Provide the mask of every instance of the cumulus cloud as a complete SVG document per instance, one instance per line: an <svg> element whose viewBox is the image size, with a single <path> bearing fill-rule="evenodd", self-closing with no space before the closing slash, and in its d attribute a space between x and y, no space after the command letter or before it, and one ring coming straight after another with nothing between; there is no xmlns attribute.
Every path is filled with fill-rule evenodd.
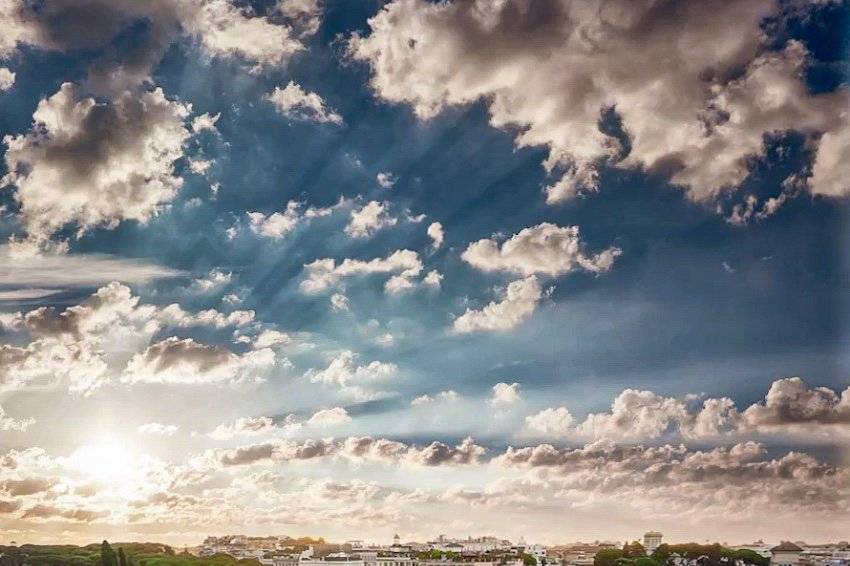
<svg viewBox="0 0 850 566"><path fill-rule="evenodd" d="M174 174L174 162L182 156L185 142L190 135L183 122L189 113L189 106L166 99L161 89L135 95L127 92L110 101L102 102L81 95L78 88L66 82L55 95L41 101L33 115L34 127L29 133L5 136L7 173L2 182L16 186L15 198L19 202L23 224L29 238L37 242L45 240L68 224L75 223L78 235L98 226L113 227L123 220L149 221L162 206L174 198L183 181Z"/></svg>
<svg viewBox="0 0 850 566"><path fill-rule="evenodd" d="M396 177L392 173L388 172L379 172L376 177L376 181L381 188L388 189L392 189L397 181Z"/></svg>
<svg viewBox="0 0 850 566"><path fill-rule="evenodd" d="M286 235L293 231L300 223L311 219L331 215L334 207L322 208L309 207L302 211L303 204L290 199L284 211L272 213L268 215L260 212L248 212L247 214L252 232L258 235L276 240L282 239Z"/></svg>
<svg viewBox="0 0 850 566"><path fill-rule="evenodd" d="M486 101L493 127L517 129L516 145L549 147L545 168L557 178L546 188L547 202L556 203L598 188L598 171L602 164L664 172L694 200L708 200L741 183L748 173L747 157L763 153L763 135L778 131L798 130L815 143L821 133L822 166L809 182L816 194L845 194L848 187L836 174L847 148L846 110L850 91L844 86L832 92L810 93L802 76L808 55L802 44L792 41L775 51L761 25L766 18L781 16L782 3L771 0L710 1L660 7L655 3L608 0L531 3L514 0L486 4L462 2L431 3L424 0L394 0L369 21L369 35L353 35L348 46L351 56L370 65L372 90L382 99L410 105L420 118L427 119L450 106ZM621 123L620 129L605 125L604 118L612 112Z"/></svg>
<svg viewBox="0 0 850 566"><path fill-rule="evenodd" d="M334 311L348 311L350 308L350 302L347 296L343 294L339 293L334 293L330 298L331 306Z"/></svg>
<svg viewBox="0 0 850 566"><path fill-rule="evenodd" d="M543 291L536 277L532 276L509 283L505 291L502 300L498 302L494 301L485 306L480 311L469 308L453 321L453 331L460 334L484 331L508 331L531 317L539 301L543 298Z"/></svg>
<svg viewBox="0 0 850 566"><path fill-rule="evenodd" d="M621 250L613 246L593 255L586 255L583 250L584 246L581 240L578 226L561 227L548 223L542 223L533 227L525 228L500 245L493 239L482 239L469 245L462 255L462 259L471 265L483 271L506 271L528 276L538 274L554 277L577 270L583 270L593 273L602 273L610 270L616 257L621 254Z"/></svg>
<svg viewBox="0 0 850 566"><path fill-rule="evenodd" d="M638 442L657 439L664 436L678 436L686 440L765 435L795 436L821 440L846 436L847 425L850 421L850 387L839 394L831 389L823 387L808 388L803 380L795 377L775 380L763 400L740 411L733 400L727 397L708 398L697 404L692 399L669 397L645 390L626 389L613 400L609 411L589 414L584 420L577 422L566 407L549 408L526 418L526 428L532 433L552 438L580 438Z"/></svg>
<svg viewBox="0 0 850 566"><path fill-rule="evenodd" d="M276 87L272 93L267 95L267 99L273 104L277 111L291 120L311 121L321 123L342 124L343 120L341 116L333 110L327 107L326 103L317 93L304 91L301 86L291 80L285 88Z"/></svg>
<svg viewBox="0 0 850 566"><path fill-rule="evenodd" d="M52 307L43 307L5 317L3 324L15 333L12 342L0 344L0 389L12 389L55 386L62 383L74 392L88 393L108 383L118 381L121 368L130 363L124 374L125 381L157 379L166 381L198 379L201 374L212 380L225 379L228 371L257 370L262 366L275 363L272 350L258 350L239 356L221 347L203 345L188 339L182 341L172 337L151 346L150 341L157 332L168 327L201 327L224 328L230 326L242 326L253 321L253 311L234 311L226 315L211 309L189 314L176 304L160 307L144 304L124 285L112 283L99 289L83 302L60 311ZM187 359L181 364L181 350ZM182 371L187 372L182 379L177 374ZM30 341L20 340L19 335Z"/></svg>
<svg viewBox="0 0 850 566"><path fill-rule="evenodd" d="M432 241L432 248L435 250L439 249L442 245L445 237L443 226L440 222L433 222L428 226L427 230L427 234Z"/></svg>
<svg viewBox="0 0 850 566"><path fill-rule="evenodd" d="M350 422L352 419L347 410L341 407L336 407L328 409L322 409L313 414L307 422L308 425L321 427L332 426L336 426Z"/></svg>
<svg viewBox="0 0 850 566"><path fill-rule="evenodd" d="M423 269L423 263L416 252L409 250L398 250L384 258L377 258L367 261L345 258L339 265L331 258L318 259L304 266L306 277L300 284L301 291L310 294L321 293L339 284L343 279L351 277L372 274L394 274L385 284L385 289L389 294L413 287L415 278L419 277Z"/></svg>
<svg viewBox="0 0 850 566"><path fill-rule="evenodd" d="M429 405L441 402L450 402L457 401L461 396L453 390L446 390L440 392L435 395L425 394L415 398L409 404L414 407L418 406Z"/></svg>
<svg viewBox="0 0 850 566"><path fill-rule="evenodd" d="M0 431L10 431L23 432L37 421L33 418L17 419L7 414L4 408L0 405Z"/></svg>
<svg viewBox="0 0 850 566"><path fill-rule="evenodd" d="M258 417L245 417L239 418L232 422L219 425L207 436L217 440L226 440L238 436L256 436L268 434L275 432L278 428L278 426L273 419L263 416Z"/></svg>
<svg viewBox="0 0 850 566"><path fill-rule="evenodd" d="M510 384L503 382L493 385L491 395L487 402L494 407L508 407L521 401L520 384L516 382Z"/></svg>
<svg viewBox="0 0 850 566"><path fill-rule="evenodd" d="M311 369L304 375L312 382L337 387L341 392L359 399L368 399L378 397L382 393L374 389L375 385L396 378L398 371L398 365L391 363L380 362L376 360L364 365L357 365L358 355L349 350L342 352L332 360L326 368L321 370Z"/></svg>
<svg viewBox="0 0 850 566"><path fill-rule="evenodd" d="M358 209L351 211L349 222L345 228L345 233L354 238L366 238L370 237L382 229L396 225L397 219L389 214L388 210L389 206L386 202L371 201Z"/></svg>
<svg viewBox="0 0 850 566"><path fill-rule="evenodd" d="M10 90L15 83L16 75L15 73L4 67L0 67L0 92L4 92Z"/></svg>
<svg viewBox="0 0 850 566"><path fill-rule="evenodd" d="M205 131L209 131L215 133L219 133L216 125L222 114L218 112L215 116L208 113L204 113L193 118L191 125L192 131L197 134Z"/></svg>
<svg viewBox="0 0 850 566"><path fill-rule="evenodd" d="M192 283L192 289L202 293L212 292L228 285L233 281L233 274L230 272L226 272L214 267L205 277L196 279Z"/></svg>
<svg viewBox="0 0 850 566"><path fill-rule="evenodd" d="M264 373L274 366L276 362L274 352L269 349L253 350L244 354L236 354L221 346L198 343L191 338L181 339L174 337L169 337L148 347L144 351L133 356L124 371L122 378L124 382L132 384L144 383L197 384L231 381L262 381Z"/></svg>
<svg viewBox="0 0 850 566"><path fill-rule="evenodd" d="M559 437L567 435L570 431L570 428L574 421L572 414L564 407L545 409L533 415L527 416L525 420L527 428L536 433L549 437Z"/></svg>

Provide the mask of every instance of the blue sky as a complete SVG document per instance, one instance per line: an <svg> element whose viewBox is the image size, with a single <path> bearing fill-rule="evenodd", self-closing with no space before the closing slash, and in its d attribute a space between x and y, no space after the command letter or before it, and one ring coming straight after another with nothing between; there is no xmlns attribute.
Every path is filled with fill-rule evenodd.
<svg viewBox="0 0 850 566"><path fill-rule="evenodd" d="M551 542L582 538L627 538L654 526L681 540L710 537L836 537L846 529L849 406L846 320L848 186L841 167L847 154L847 4L839 2L731 2L713 11L688 2L640 3L600 2L597 13L570 2L276 2L232 3L226 0L54 4L2 3L0 66L15 74L0 94L0 130L5 137L0 312L1 447L28 464L1 470L7 483L0 506L17 538L82 540L111 533L183 543L208 533L238 530L366 538L425 538L447 529L438 517L451 512L457 534L532 535ZM647 451L643 460L724 459L723 497L689 496L718 490L708 482L671 471L669 501L633 487L649 482L647 468L596 470L624 484L609 490L575 478L566 463L551 469L509 459L506 448L550 446L559 452L601 450L610 464L621 447ZM781 496L742 498L724 477L745 468ZM102 458L141 462L155 470L130 482L123 464L99 474L75 462ZM392 455L352 455L350 440L365 437L393 441ZM330 448L308 463L294 462L293 448L322 439ZM788 465L789 452L811 458L791 480L762 470ZM47 477L44 490L15 494L7 482ZM164 490L186 499L169 510L153 497ZM301 500L297 510L273 507L284 495ZM780 525L789 516L801 517L799 536ZM723 526L704 522L717 513L736 518ZM722 398L735 405L732 412L709 412ZM656 455L681 444L689 455ZM346 485L345 495L331 498L329 485ZM774 505L776 523L755 513ZM205 479L181 484L192 469ZM205 509L227 508L213 521ZM569 508L563 527L550 524ZM403 500L416 510L400 517Z"/></svg>

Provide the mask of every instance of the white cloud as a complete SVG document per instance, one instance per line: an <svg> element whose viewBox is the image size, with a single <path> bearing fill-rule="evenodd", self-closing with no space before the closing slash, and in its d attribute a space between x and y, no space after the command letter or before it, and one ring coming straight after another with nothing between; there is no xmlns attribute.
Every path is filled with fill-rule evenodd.
<svg viewBox="0 0 850 566"><path fill-rule="evenodd" d="M423 265L417 253L410 250L397 250L385 258L377 258L367 261L345 258L339 265L331 258L318 259L304 266L306 277L300 284L301 291L311 294L323 292L339 284L341 280L350 277L372 274L395 274L385 283L385 290L390 293L398 291L413 286L412 280L420 275L423 269Z"/></svg>
<svg viewBox="0 0 850 566"><path fill-rule="evenodd" d="M784 4L770 0L692 3L675 10L660 10L655 3L602 0L587 2L556 1L541 7L516 0L486 3L448 2L434 3L423 0L394 0L369 21L369 36L355 34L348 45L351 56L370 65L372 90L384 100L409 104L420 118L428 119L446 108L485 100L493 126L517 131L516 146L547 146L550 153L543 166L559 177L546 190L548 202L558 203L584 191L597 191L600 163L668 172L673 183L683 185L694 200L713 199L728 186L738 186L747 174L747 157L763 153L763 134L796 129L815 139L817 132L825 132L822 167L811 180L812 191L822 194L846 194L847 186L836 176L848 148L846 130L849 89L843 86L834 92L810 93L803 77L807 54L802 44L790 40L782 51L771 50L762 25L766 18L780 17ZM629 144L599 124L603 113L612 109L620 116Z"/></svg>
<svg viewBox="0 0 850 566"><path fill-rule="evenodd" d="M265 329L256 338L253 345L253 349L261 349L289 345L293 343L293 339L288 334L272 329Z"/></svg>
<svg viewBox="0 0 850 566"><path fill-rule="evenodd" d="M191 382L255 379L261 370L275 363L274 353L268 349L237 356L224 348L170 337L149 347L150 342L156 333L169 327L212 327L243 326L253 322L253 311L234 311L226 315L211 309L189 314L176 304L160 307L144 304L124 285L112 283L100 289L83 302L60 311L50 306L3 317L3 325L15 332L9 343L0 344L0 389L19 389L44 388L65 385L70 391L87 394L104 385L118 382L124 367L123 377L126 382L144 381Z"/></svg>
<svg viewBox="0 0 850 566"><path fill-rule="evenodd" d="M536 277L532 276L509 283L505 291L504 296L500 302L491 302L480 310L467 309L465 313L456 318L453 323L453 332L458 333L467 333L483 331L505 331L513 328L528 319L533 313L538 303L543 298L543 291Z"/></svg>
<svg viewBox="0 0 850 566"><path fill-rule="evenodd" d="M409 404L414 407L419 406L428 405L440 402L450 402L457 401L461 396L453 390L446 390L440 392L435 395L424 394L413 399Z"/></svg>
<svg viewBox="0 0 850 566"><path fill-rule="evenodd" d="M216 427L208 436L217 440L227 440L237 436L259 436L273 433L278 430L278 426L270 417L261 416L259 417L245 417L239 418L230 423L222 424Z"/></svg>
<svg viewBox="0 0 850 566"><path fill-rule="evenodd" d="M442 224L439 222L433 222L428 226L427 231L427 235L431 238L432 242L432 248L435 250L439 249L442 245L444 240L444 230Z"/></svg>
<svg viewBox="0 0 850 566"><path fill-rule="evenodd" d="M143 352L133 355L123 373L122 380L128 384L151 383L178 384L199 384L225 382L263 381L265 373L276 364L273 350L267 349L253 350L243 354L236 354L220 346L199 343L190 338L184 339L169 337L148 347Z"/></svg>
<svg viewBox="0 0 850 566"><path fill-rule="evenodd" d="M357 365L358 355L347 349L333 359L325 369L321 370L310 369L305 375L311 382L337 387L341 392L359 399L366 399L378 397L381 392L375 390L374 386L386 381L394 379L398 373L398 368L397 364L373 361L365 365Z"/></svg>
<svg viewBox="0 0 850 566"><path fill-rule="evenodd" d="M343 120L341 116L333 110L327 107L323 99L317 93L304 91L299 84L291 81L285 88L276 87L273 92L266 97L275 107L279 113L292 120L312 121L322 123L342 124Z"/></svg>
<svg viewBox="0 0 850 566"><path fill-rule="evenodd" d="M15 73L4 67L0 67L0 92L4 92L10 90L15 83L16 75Z"/></svg>
<svg viewBox="0 0 850 566"><path fill-rule="evenodd" d="M169 437L174 435L178 431L179 427L176 425L168 425L156 422L152 422L141 425L137 429L137 431L142 434L148 435Z"/></svg>
<svg viewBox="0 0 850 566"><path fill-rule="evenodd" d="M483 271L506 271L521 274L526 276L540 274L554 277L580 269L594 273L601 273L610 270L616 257L620 255L621 249L614 247L610 247L597 254L587 256L583 250L584 246L581 240L578 226L561 227L548 223L542 223L533 227L525 228L500 245L494 239L482 239L469 245L462 255L462 259L471 265Z"/></svg>
<svg viewBox="0 0 850 566"><path fill-rule="evenodd" d="M221 112L213 116L208 113L204 113L193 118L191 125L193 132L197 134L205 131L209 131L215 133L219 133L216 125L221 116Z"/></svg>
<svg viewBox="0 0 850 566"><path fill-rule="evenodd" d="M388 189L392 189L397 181L396 177L392 173L388 172L379 172L376 177L376 181L381 188Z"/></svg>
<svg viewBox="0 0 850 566"><path fill-rule="evenodd" d="M343 294L339 293L334 293L330 298L331 306L334 311L348 311L350 308L350 302L347 296Z"/></svg>
<svg viewBox="0 0 850 566"><path fill-rule="evenodd" d="M322 409L313 414L310 419L308 419L307 424L311 426L325 427L336 426L350 422L352 419L346 409L339 407L335 407L330 409Z"/></svg>
<svg viewBox="0 0 850 566"><path fill-rule="evenodd" d="M246 8L240 8L227 0L193 0L184 6L182 24L185 32L197 38L201 46L209 55L217 57L238 57L255 64L265 66L283 65L296 53L303 50L304 46L293 34L290 26L274 23L268 17L255 15Z"/></svg>
<svg viewBox="0 0 850 566"><path fill-rule="evenodd" d="M36 422L34 418L17 419L7 414L4 408L0 405L0 432L7 432L11 431L18 432L23 432L25 431Z"/></svg>
<svg viewBox="0 0 850 566"><path fill-rule="evenodd" d="M97 286L112 281L119 280L129 284L141 284L157 279L183 275L180 271L150 263L142 260L119 258L104 254L78 254L68 255L46 254L18 254L7 245L0 245L0 284L5 287L50 288L58 290L70 288Z"/></svg>
<svg viewBox="0 0 850 566"><path fill-rule="evenodd" d="M352 210L350 214L350 219L345 229L345 233L354 238L365 238L370 237L383 228L394 226L397 222L397 218L391 216L388 211L389 204L376 201L371 201L357 210Z"/></svg>
<svg viewBox="0 0 850 566"><path fill-rule="evenodd" d="M193 290L202 293L208 293L229 285L233 279L233 274L230 272L226 272L214 267L205 277L196 279L193 281L191 286Z"/></svg>
<svg viewBox="0 0 850 566"><path fill-rule="evenodd" d="M302 204L291 199L283 212L275 212L269 215L258 212L248 212L247 214L252 232L258 235L278 240L293 231L303 221L330 215L335 207L321 208L309 207L302 212Z"/></svg>
<svg viewBox="0 0 850 566"><path fill-rule="evenodd" d="M135 96L128 91L109 102L97 102L92 98L82 98L74 85L66 82L55 95L41 101L33 115L36 125L29 133L3 138L7 148L5 159L9 172L3 181L16 187L15 195L20 204L22 221L29 237L37 242L44 241L67 224L75 223L79 234L98 226L113 227L123 220L146 222L157 213L161 205L172 200L182 184L182 179L174 175L174 162L181 157L189 133L183 122L189 114L189 106L166 100L161 88Z"/></svg>
<svg viewBox="0 0 850 566"><path fill-rule="evenodd" d="M501 382L494 385L488 403L496 407L505 407L513 405L521 401L520 384L516 382L509 384Z"/></svg>
<svg viewBox="0 0 850 566"><path fill-rule="evenodd" d="M565 436L571 432L570 428L574 421L574 418L566 407L563 407L545 409L535 414L526 417L526 427L530 430L548 437L558 438Z"/></svg>

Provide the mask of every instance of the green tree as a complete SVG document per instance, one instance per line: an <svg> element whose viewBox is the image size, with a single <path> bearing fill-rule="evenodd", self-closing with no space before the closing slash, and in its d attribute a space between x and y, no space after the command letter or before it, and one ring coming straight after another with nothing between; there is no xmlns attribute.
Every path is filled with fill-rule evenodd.
<svg viewBox="0 0 850 566"><path fill-rule="evenodd" d="M624 557L634 558L646 556L645 548L641 543L637 541L633 541L631 544L627 543L624 547L623 551Z"/></svg>
<svg viewBox="0 0 850 566"><path fill-rule="evenodd" d="M617 566L618 560L622 559L624 555L624 551L617 549L605 549L598 551L594 557L594 566Z"/></svg>
<svg viewBox="0 0 850 566"><path fill-rule="evenodd" d="M118 552L118 565L121 566L128 566L128 564L126 556L123 547L119 547Z"/></svg>
<svg viewBox="0 0 850 566"><path fill-rule="evenodd" d="M522 554L522 559L525 566L536 566L537 564L537 559L533 555L525 553Z"/></svg>
<svg viewBox="0 0 850 566"><path fill-rule="evenodd" d="M634 560L633 566L662 566L662 564L652 558L647 557L639 557Z"/></svg>
<svg viewBox="0 0 850 566"><path fill-rule="evenodd" d="M118 566L118 562L114 551L108 542L109 541L104 540L101 545L101 566Z"/></svg>

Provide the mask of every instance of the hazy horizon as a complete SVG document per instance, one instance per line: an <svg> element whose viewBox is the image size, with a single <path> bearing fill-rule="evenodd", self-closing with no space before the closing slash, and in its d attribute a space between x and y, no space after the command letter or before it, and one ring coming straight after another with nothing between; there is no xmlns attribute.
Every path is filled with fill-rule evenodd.
<svg viewBox="0 0 850 566"><path fill-rule="evenodd" d="M37 542L147 540L182 546L216 533L319 535L335 541L489 534L547 544L581 540L633 540L652 529L677 542L838 541L850 539L850 176L850 4L845 0L118 0L0 0L0 539Z"/></svg>

